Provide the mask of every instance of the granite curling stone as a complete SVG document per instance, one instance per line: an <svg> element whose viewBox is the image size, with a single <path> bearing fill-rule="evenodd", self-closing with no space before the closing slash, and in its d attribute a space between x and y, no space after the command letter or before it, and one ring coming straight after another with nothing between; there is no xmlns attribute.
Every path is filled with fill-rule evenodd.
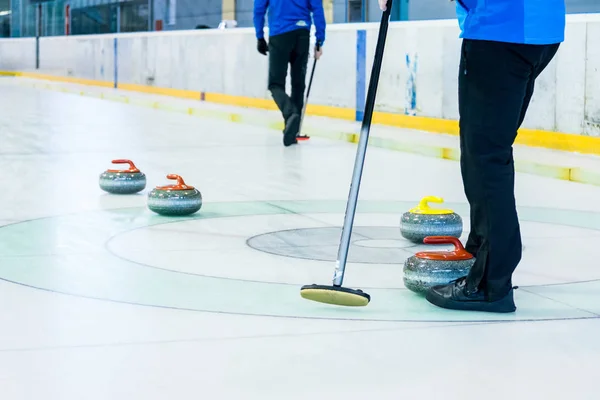
<svg viewBox="0 0 600 400"><path fill-rule="evenodd" d="M438 197L430 196L422 199L418 206L403 214L400 221L400 230L403 237L414 243L422 243L425 238L429 236L451 236L459 238L462 234L463 228L462 218L451 210L445 209L437 209L429 207L429 202L443 203L443 199Z"/></svg>
<svg viewBox="0 0 600 400"><path fill-rule="evenodd" d="M429 244L454 244L455 248L451 251L436 251L420 252L409 258L405 262L403 269L403 279L405 287L416 293L425 294L432 286L448 284L452 281L468 275L469 272L475 261L474 256L465 250L459 239L451 236L436 236L424 238L424 243Z"/></svg>
<svg viewBox="0 0 600 400"><path fill-rule="evenodd" d="M161 215L170 216L180 216L192 214L200 210L202 203L202 197L200 192L192 186L187 185L184 181L182 177L178 175L171 174L166 177L172 180L176 180L177 183L173 185L161 186L154 188L148 195L148 200L147 204L149 209Z"/></svg>
<svg viewBox="0 0 600 400"><path fill-rule="evenodd" d="M116 160L112 160L112 164L129 164L129 169L123 170L109 169L102 173L99 178L99 185L101 189L109 193L116 194L133 194L142 191L146 186L146 175L139 170L132 161L121 159Z"/></svg>

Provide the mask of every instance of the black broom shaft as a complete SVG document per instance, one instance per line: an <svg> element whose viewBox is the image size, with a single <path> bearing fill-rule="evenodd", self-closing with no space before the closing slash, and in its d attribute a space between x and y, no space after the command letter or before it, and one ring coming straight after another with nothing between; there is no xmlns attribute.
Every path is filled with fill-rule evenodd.
<svg viewBox="0 0 600 400"><path fill-rule="evenodd" d="M311 89L314 76L314 74L317 62L317 59L315 59L313 63L313 65L309 82L309 86L308 84L306 99L308 100L308 98L310 94Z"/></svg>
<svg viewBox="0 0 600 400"><path fill-rule="evenodd" d="M333 281L333 286L342 286L352 230L357 203L360 184L372 118L374 110L377 90L381 69L390 16L393 0L387 0L387 7L382 16L376 48L373 66L368 89L365 108L355 162L351 185L346 210L345 217Z"/></svg>
<svg viewBox="0 0 600 400"><path fill-rule="evenodd" d="M375 54L371 78L369 84L366 101L363 122L362 120L361 136L363 132L368 136L369 133L376 100L377 91L384 54L384 50L386 41L390 14L393 0L388 0L387 7L382 18Z"/></svg>
<svg viewBox="0 0 600 400"><path fill-rule="evenodd" d="M314 76L315 71L317 62L317 59L315 58L312 69L306 96L305 99L302 112L299 130L299 134L301 134L302 130L303 121L305 116L307 106L310 93ZM318 51L320 47L318 44L316 47Z"/></svg>

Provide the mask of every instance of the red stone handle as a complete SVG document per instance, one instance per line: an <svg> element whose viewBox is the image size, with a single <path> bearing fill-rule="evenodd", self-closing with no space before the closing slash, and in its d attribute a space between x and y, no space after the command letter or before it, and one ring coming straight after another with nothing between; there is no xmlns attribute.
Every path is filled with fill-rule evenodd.
<svg viewBox="0 0 600 400"><path fill-rule="evenodd" d="M463 250L464 252L464 248L461 241L457 238L452 236L429 236L424 239L424 243L427 244L454 244L455 248L455 251Z"/></svg>
<svg viewBox="0 0 600 400"><path fill-rule="evenodd" d="M132 173L136 173L140 172L140 171L131 160L123 159L112 160L113 165L114 164L129 164L129 169L125 170L121 170L109 169L108 172L114 173L125 172Z"/></svg>
<svg viewBox="0 0 600 400"><path fill-rule="evenodd" d="M445 260L450 261L465 260L473 258L473 255L466 251L458 238L450 236L429 236L424 239L425 244L454 244L454 251L426 252L420 252L415 255L419 258L423 258L433 260Z"/></svg>
<svg viewBox="0 0 600 400"><path fill-rule="evenodd" d="M192 186L190 186L186 184L181 176L174 174L170 174L166 177L171 180L176 180L177 184L173 185L161 186L157 187L157 189L162 190L192 190L195 188Z"/></svg>

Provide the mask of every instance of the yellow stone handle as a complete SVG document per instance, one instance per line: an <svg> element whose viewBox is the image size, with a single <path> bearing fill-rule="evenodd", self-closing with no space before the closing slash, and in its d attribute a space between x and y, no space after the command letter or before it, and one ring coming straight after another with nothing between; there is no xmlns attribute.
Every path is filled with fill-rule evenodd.
<svg viewBox="0 0 600 400"><path fill-rule="evenodd" d="M410 210L411 213L426 214L432 215L437 214L450 214L454 212L452 210L444 209L435 209L430 207L429 203L442 203L444 202L443 198L438 197L434 196L427 196L422 198L418 206Z"/></svg>
<svg viewBox="0 0 600 400"><path fill-rule="evenodd" d="M429 206L429 202L436 203L440 203L440 204L444 202L443 198L438 197L434 196L429 196L422 198L422 199L419 204L419 208L420 208L425 211L427 211L431 210L431 207Z"/></svg>

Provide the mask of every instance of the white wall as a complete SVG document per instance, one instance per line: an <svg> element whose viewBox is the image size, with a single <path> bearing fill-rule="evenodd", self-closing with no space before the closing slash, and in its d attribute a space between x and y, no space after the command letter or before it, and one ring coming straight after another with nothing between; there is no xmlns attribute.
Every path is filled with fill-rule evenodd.
<svg viewBox="0 0 600 400"><path fill-rule="evenodd" d="M0 39L0 70L11 71L25 69L31 69L35 68L36 59L35 46L35 39L20 38L18 39Z"/></svg>
<svg viewBox="0 0 600 400"><path fill-rule="evenodd" d="M114 38L118 43L118 83L152 84L156 86L270 99L267 89L267 58L257 52L253 29L234 29L225 31L209 30L45 38L41 40L41 72L92 79L111 81L115 79ZM417 95L416 115L452 119L457 119L457 79L460 41L456 20L393 22L390 28L377 99L377 110L404 114L409 101L406 94L410 77L405 56L418 60L415 83ZM568 16L567 38L554 61L539 79L524 127L596 136L600 136L600 14ZM367 75L370 74L379 24L329 25L324 58L318 63L310 103L352 108L356 107L357 67L357 30L367 30ZM0 70L32 70L35 65L35 43L33 39L0 39Z"/></svg>
<svg viewBox="0 0 600 400"><path fill-rule="evenodd" d="M100 35L88 36L54 37L40 40L40 72L57 75L112 82L114 78L114 36Z"/></svg>

